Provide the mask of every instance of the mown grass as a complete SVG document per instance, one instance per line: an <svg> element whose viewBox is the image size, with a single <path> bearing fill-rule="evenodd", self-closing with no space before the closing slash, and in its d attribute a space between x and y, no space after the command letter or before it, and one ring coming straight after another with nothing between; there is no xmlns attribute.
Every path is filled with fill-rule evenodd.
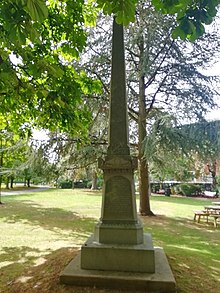
<svg viewBox="0 0 220 293"><path fill-rule="evenodd" d="M68 262L76 255L81 245L94 230L94 226L100 215L101 193L82 190L49 190L30 194L2 197L4 204L0 206L0 227L1 231L0 246L0 292L8 293L57 292L61 293L80 292L121 292L114 290L70 287L59 284L59 274ZM211 201L206 200L175 197L153 196L151 200L151 207L157 217L142 217L144 230L152 234L155 246L163 246L176 279L178 292L189 293L209 292L214 293L220 292L220 228L214 228L213 223L207 223L202 220L200 224L193 222L193 210L201 209Z"/></svg>

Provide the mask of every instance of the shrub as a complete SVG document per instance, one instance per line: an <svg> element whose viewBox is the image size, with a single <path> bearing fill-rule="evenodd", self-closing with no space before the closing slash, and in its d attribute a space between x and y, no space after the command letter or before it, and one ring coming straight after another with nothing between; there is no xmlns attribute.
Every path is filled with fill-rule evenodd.
<svg viewBox="0 0 220 293"><path fill-rule="evenodd" d="M177 186L176 185L177 191L177 192L186 196L196 196L201 193L201 187L199 185L188 183L185 183L181 184Z"/></svg>
<svg viewBox="0 0 220 293"><path fill-rule="evenodd" d="M72 188L72 181L68 180L65 180L58 182L58 187L62 189L68 189Z"/></svg>

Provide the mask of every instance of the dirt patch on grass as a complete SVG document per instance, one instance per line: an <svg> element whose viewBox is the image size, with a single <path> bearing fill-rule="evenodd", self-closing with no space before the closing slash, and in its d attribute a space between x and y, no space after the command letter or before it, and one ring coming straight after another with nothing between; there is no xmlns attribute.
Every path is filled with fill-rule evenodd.
<svg viewBox="0 0 220 293"><path fill-rule="evenodd" d="M71 248L62 248L53 253L47 257L45 262L39 266L33 267L25 271L22 276L13 281L9 282L7 287L3 293L64 293L116 293L125 292L120 290L100 289L87 287L83 287L69 286L60 284L59 279L59 274L70 261L78 254L79 250ZM127 292L131 291L126 291Z"/></svg>
<svg viewBox="0 0 220 293"><path fill-rule="evenodd" d="M3 293L77 293L111 293L132 292L130 291L114 290L85 287L69 286L60 284L59 279L59 274L68 263L78 254L79 250L71 248L62 248L53 253L48 256L43 264L33 267L27 270L18 278L8 283L7 289L6 287ZM172 256L168 258L171 265L177 282L178 293L202 293L207 292L212 293L216 293L216 289L215 284L205 277L206 273L205 271L195 264L192 266L193 259L185 259Z"/></svg>

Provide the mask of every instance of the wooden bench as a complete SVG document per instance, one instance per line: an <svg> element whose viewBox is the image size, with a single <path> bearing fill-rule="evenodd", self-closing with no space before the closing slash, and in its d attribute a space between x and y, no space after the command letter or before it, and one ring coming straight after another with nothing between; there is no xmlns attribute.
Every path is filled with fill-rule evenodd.
<svg viewBox="0 0 220 293"><path fill-rule="evenodd" d="M217 225L217 219L220 218L220 214L210 214L209 216L214 218L214 226L216 229Z"/></svg>
<svg viewBox="0 0 220 293"><path fill-rule="evenodd" d="M206 217L207 223L208 221L208 217L210 214L210 213L206 211L200 211L202 210L198 211L194 211L194 221L196 221L197 216L198 218L197 222L199 223L201 218L202 217Z"/></svg>

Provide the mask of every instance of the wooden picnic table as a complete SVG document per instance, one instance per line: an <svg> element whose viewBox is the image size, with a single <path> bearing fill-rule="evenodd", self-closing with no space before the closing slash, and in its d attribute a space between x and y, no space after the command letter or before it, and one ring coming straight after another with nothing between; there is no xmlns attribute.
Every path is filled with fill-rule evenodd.
<svg viewBox="0 0 220 293"><path fill-rule="evenodd" d="M204 207L206 211L207 210L209 212L213 212L213 211L218 213L219 212L220 214L220 206L218 205L208 205L210 206L206 206Z"/></svg>
<svg viewBox="0 0 220 293"><path fill-rule="evenodd" d="M194 211L194 221L198 220L197 221L199 224L201 217L206 217L206 221L208 222L208 218L211 217L213 218L214 222L214 226L216 229L217 225L217 221L220 217L220 205L208 205L210 206L205 206L203 211Z"/></svg>
<svg viewBox="0 0 220 293"><path fill-rule="evenodd" d="M220 205L220 201L216 201L211 203L214 205Z"/></svg>
<svg viewBox="0 0 220 293"><path fill-rule="evenodd" d="M208 217L212 217L214 221L214 226L216 229L217 225L217 219L220 218L220 205L209 205L211 206L206 206L204 207L208 214Z"/></svg>

